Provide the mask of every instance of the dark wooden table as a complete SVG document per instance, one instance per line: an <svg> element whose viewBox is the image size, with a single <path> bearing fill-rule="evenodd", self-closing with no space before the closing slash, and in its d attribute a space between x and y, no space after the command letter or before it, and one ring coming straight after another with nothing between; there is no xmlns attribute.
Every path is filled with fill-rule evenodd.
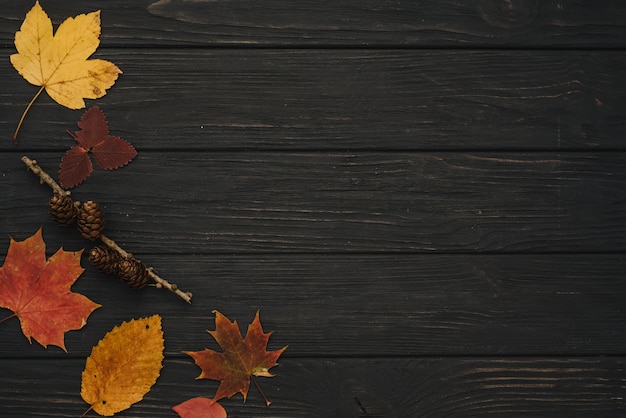
<svg viewBox="0 0 626 418"><path fill-rule="evenodd" d="M273 404L267 408L253 385L245 406L240 395L222 402L232 417L464 417L473 416L618 417L626 415L626 7L622 1L467 0L221 1L154 0L43 1L42 5L57 25L68 16L102 9L102 43L95 56L115 62L124 73L104 98L87 103L104 109L112 132L129 140L139 150L135 162L111 173L98 169L72 193L77 200L95 200L105 207L108 236L194 296L190 306L163 289L132 290L82 261L86 270L73 288L101 304L83 329L65 334L68 352L27 343L15 319L0 324L0 417L78 417L87 407L80 397L80 376L92 347L112 328L123 321L157 313L162 314L167 358L159 380L144 399L118 417L175 417L171 407L189 398L214 395L218 382L194 379L200 371L183 352L217 347L205 330L214 328L214 308L246 325L259 309L265 330L274 330L269 349L290 344L272 378L259 381ZM4 260L10 236L22 241L42 226L49 253L91 247L76 231L59 228L46 213L50 192L19 161L26 154L54 175L65 151L75 143L64 131L74 130L82 112L62 108L43 94L28 115L17 146L10 139L18 120L37 88L24 81L10 65L14 36L32 3L0 0L0 260Z"/></svg>

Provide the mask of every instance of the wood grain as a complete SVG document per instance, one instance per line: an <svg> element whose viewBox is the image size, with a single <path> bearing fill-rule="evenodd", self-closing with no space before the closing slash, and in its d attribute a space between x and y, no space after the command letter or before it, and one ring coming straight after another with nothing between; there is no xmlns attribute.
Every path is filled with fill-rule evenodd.
<svg viewBox="0 0 626 418"><path fill-rule="evenodd" d="M126 138L139 149L138 159L122 170L96 172L72 194L76 200L94 199L104 205L108 234L166 278L195 294L191 306L164 290L135 291L89 266L73 288L101 304L83 330L66 333L67 353L26 341L15 317L0 324L0 417L77 417L88 408L80 398L80 375L91 348L114 326L128 319L160 313L163 317L166 342L166 368L146 399L118 417L173 417L172 406L194 396L212 396L218 383L195 379L200 371L182 351L217 347L205 330L214 328L214 308L246 325L259 308L265 331L274 331L268 348L288 346L273 379L259 380L273 404L267 409L254 387L245 405L239 397L223 402L230 416L281 417L617 417L626 415L626 336L624 332L626 289L626 3L613 1L465 0L342 0L337 2L268 0L99 0L83 4L50 0L43 5L56 24L78 13L102 9L102 44L95 57L114 61L125 72L105 97L87 104L104 108L112 133ZM0 0L0 95L0 245L0 256L6 253L9 235L21 241L42 225L49 255L61 246L69 251L91 246L75 232L54 225L46 211L50 191L19 160L26 153L55 176L62 155L74 142L64 131L74 129L82 111L66 110L43 95L29 113L17 146L9 140L23 109L36 92L9 65L14 36L31 4Z"/></svg>
<svg viewBox="0 0 626 418"><path fill-rule="evenodd" d="M87 104L102 107L109 119L111 131L133 142L139 149L214 150L446 150L625 150L626 120L626 53L619 51L585 51L313 50L284 49L276 50L199 49L119 50L107 49L97 55L115 62L125 72L105 97ZM31 110L21 131L20 148L67 150L74 142L65 132L77 130L76 124L83 112L63 108L43 94ZM0 127L9 137L35 90L8 65L0 67L0 77L3 81L2 95L11 99L0 101ZM9 140L0 142L0 151L17 148ZM0 60L8 59L9 51L0 51Z"/></svg>
<svg viewBox="0 0 626 418"><path fill-rule="evenodd" d="M74 194L77 200L95 200L104 206L109 235L133 251L168 253L293 252L542 252L612 252L625 250L626 155L622 153L391 153L186 153L172 152L141 152L136 161L123 169L109 172L99 170ZM2 183L3 204L0 210L0 229L17 237L33 229L33 225L46 224L47 235L55 238L68 235L53 225L47 214L47 204L51 191L38 183L37 177L27 172L17 153L4 155L4 171L11 181ZM31 153L44 169L56 167L60 159L59 153Z"/></svg>
<svg viewBox="0 0 626 418"><path fill-rule="evenodd" d="M526 416L543 417L564 416L585 418L589 416L620 416L626 412L624 401L626 390L623 379L626 361L623 357L546 359L542 358L409 358L339 359L323 358L281 359L273 379L258 378L259 382L273 404L268 408L255 388L251 387L246 404L239 395L222 402L230 416L249 417L408 417ZM0 401L4 406L0 416L76 417L86 410L87 406L80 397L80 376L85 360L62 359L53 361L29 360L0 360L0 387L11 389L0 393ZM141 402L115 416L122 418L141 417L171 417L175 415L170 408L175 404L197 396L212 396L218 383L207 380L194 380L200 370L188 359L166 359L161 376L152 390ZM389 383L381 386L381 380Z"/></svg>
<svg viewBox="0 0 626 418"><path fill-rule="evenodd" d="M361 47L380 46L423 47L581 47L624 48L626 36L626 6L621 2L606 0L587 2L566 0L547 2L536 0L434 0L417 2L410 0L385 1L373 0L350 0L337 2L270 0L255 2L240 0L138 0L131 2L120 0L99 0L84 5L68 2L48 1L44 6L56 25L69 16L101 9L103 24L102 37L104 46L216 46L348 46ZM0 5L0 46L12 46L13 36L32 3L28 2L17 5L9 0L1 0Z"/></svg>
<svg viewBox="0 0 626 418"><path fill-rule="evenodd" d="M66 333L66 345L71 356L87 356L103 334L124 320L159 313L163 316L167 354L172 355L185 351L218 347L205 330L214 328L214 308L238 321L242 327L251 322L256 310L260 310L264 329L274 331L269 347L274 350L289 344L285 357L320 356L406 356L523 355L593 355L621 353L626 339L621 329L626 317L623 306L626 295L624 255L434 255L247 255L158 255L137 253L137 257L156 268L163 277L194 293L193 303L189 306L167 291L150 288L139 291L128 288L116 279L99 274L85 259L82 264L87 270L73 288L104 306L92 314L84 331ZM0 358L43 357L66 357L67 353L55 348L45 350L35 343L31 347L20 331L18 319L13 319L0 326ZM48 240L48 251L55 251L64 241ZM8 310L1 310L0 318L9 315Z"/></svg>

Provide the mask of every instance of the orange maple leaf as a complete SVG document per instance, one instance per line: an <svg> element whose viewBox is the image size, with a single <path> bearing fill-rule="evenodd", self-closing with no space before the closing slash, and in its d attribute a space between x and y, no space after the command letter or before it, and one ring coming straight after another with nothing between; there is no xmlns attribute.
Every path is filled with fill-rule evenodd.
<svg viewBox="0 0 626 418"><path fill-rule="evenodd" d="M283 353L287 346L275 351L267 352L266 347L271 333L264 333L261 326L258 310L253 321L248 327L246 336L243 340L236 320L232 322L218 311L213 311L216 315L216 331L208 331L224 351L222 353L207 349L197 352L184 352L194 359L195 363L203 370L197 379L206 378L221 381L213 400L216 401L226 397L230 398L237 393L242 393L245 402L248 392L251 376L273 377L268 370L277 365L277 359ZM265 401L269 406L269 401Z"/></svg>
<svg viewBox="0 0 626 418"><path fill-rule="evenodd" d="M43 346L55 345L66 351L64 340L65 331L81 329L86 323L87 317L97 308L101 306L81 294L71 292L70 288L84 270L80 265L82 250L75 252L66 252L61 248L47 260L41 227L34 235L21 242L10 239L10 244L4 264L0 269L0 307L7 308L15 313L9 317L17 316L20 320L22 331L30 342L32 337Z"/></svg>
<svg viewBox="0 0 626 418"><path fill-rule="evenodd" d="M113 85L121 72L119 68L110 62L98 59L87 60L96 50L99 45L100 28L100 11L93 12L66 19L59 27L54 35L51 21L37 0L33 7L27 14L21 28L15 35L15 46L18 53L11 55L10 60L15 69L30 83L41 87L25 110L14 134L14 142L26 114L36 99L44 89L53 100L62 105L71 109L85 108L84 98L95 99L104 96L107 89Z"/></svg>

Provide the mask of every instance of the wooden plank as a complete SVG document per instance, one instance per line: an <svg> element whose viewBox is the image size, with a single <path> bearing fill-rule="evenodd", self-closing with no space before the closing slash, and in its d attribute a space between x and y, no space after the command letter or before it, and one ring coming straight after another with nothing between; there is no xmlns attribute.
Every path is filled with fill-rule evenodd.
<svg viewBox="0 0 626 418"><path fill-rule="evenodd" d="M286 358L281 361L273 379L257 379L273 405L267 408L255 387L251 385L247 403L243 403L240 395L220 402L231 416L246 417L402 417L462 417L482 415L552 417L620 416L626 414L625 395L626 361L623 357L595 358L462 358L382 359ZM20 416L78 416L88 408L80 396L80 377L85 359L42 360L24 359L20 360L1 360L0 391L1 416L11 417ZM116 417L173 417L171 407L192 397L213 395L218 383L207 380L194 380L200 371L189 359L166 359L160 379L143 400Z"/></svg>
<svg viewBox="0 0 626 418"><path fill-rule="evenodd" d="M622 153L368 153L205 153L164 152L140 152L137 160L121 170L106 172L99 170L74 193L77 200L94 200L104 206L109 234L134 251L169 253L294 252L583 252L612 252L626 250L626 171L626 154ZM46 211L51 189L39 185L36 176L26 171L16 152L1 154L6 181L1 183L0 229L6 234L22 234L44 224L49 235L56 238L67 236L67 231L54 227ZM61 153L32 153L51 173L60 161Z"/></svg>
<svg viewBox="0 0 626 418"><path fill-rule="evenodd" d="M626 36L626 7L622 2L599 0L592 3L566 0L552 2L483 0L458 1L446 0L382 2L378 0L353 0L336 2L269 0L261 2L213 0L190 1L180 0L140 0L132 1L91 1L88 5L49 0L43 5L57 26L66 17L101 9L103 22L102 39L104 45L145 46L179 45L272 46L280 45L317 46L352 46L359 47L397 45L416 47L539 47L548 46L593 48L597 47L624 48ZM4 0L0 4L0 46L12 45L13 37L32 2L20 3Z"/></svg>
<svg viewBox="0 0 626 418"><path fill-rule="evenodd" d="M107 115L113 132L128 139L141 149L216 149L347 150L570 150L625 149L626 125L626 53L622 51L587 51L313 50L260 50L202 49L116 50L108 49L98 55L119 64L124 73L105 97L87 104L101 106ZM31 110L22 129L20 141L28 149L68 149L74 142L64 131L74 130L82 112L63 108L43 95ZM0 90L6 99L0 102L0 129L12 133L23 110L36 91L10 65L0 67ZM10 140L0 141L0 150L16 149ZM9 50L1 50L0 59L8 61Z"/></svg>
<svg viewBox="0 0 626 418"><path fill-rule="evenodd" d="M626 297L626 265L623 254L482 256L476 255L261 255L161 255L136 253L137 257L156 268L163 277L194 293L191 306L166 291L150 288L139 291L131 289L114 279L96 272L86 259L82 264L87 270L74 286L75 291L86 295L103 306L92 314L84 330L66 333L66 345L71 356L85 356L105 333L124 320L159 313L163 316L168 355L217 346L205 330L214 328L214 308L238 321L242 327L251 322L257 309L266 330L274 331L269 347L275 350L289 343L289 356L319 356L528 355L594 355L623 353L626 337L621 330L626 318L623 303ZM0 325L0 358L68 356L58 348L44 349L35 343L31 346L21 333L17 318ZM62 242L48 239L48 249L55 252ZM11 312L2 309L0 319Z"/></svg>

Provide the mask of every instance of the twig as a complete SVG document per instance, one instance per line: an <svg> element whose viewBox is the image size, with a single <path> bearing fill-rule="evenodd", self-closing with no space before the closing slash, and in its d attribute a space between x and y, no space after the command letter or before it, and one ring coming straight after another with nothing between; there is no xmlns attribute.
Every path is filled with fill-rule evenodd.
<svg viewBox="0 0 626 418"><path fill-rule="evenodd" d="M154 272L154 268L148 266L148 272L150 277L157 283L156 287L161 287L161 286L166 288L170 291L176 294L188 303L191 303L192 292L185 292L179 289L177 285L170 283L166 280L160 277Z"/></svg>
<svg viewBox="0 0 626 418"><path fill-rule="evenodd" d="M118 252L122 257L123 258L127 259L132 257L132 254L131 254L127 252L122 248L114 241L103 234L100 235L100 240L106 245L110 248Z"/></svg>
<svg viewBox="0 0 626 418"><path fill-rule="evenodd" d="M29 169L40 178L41 183L45 183L51 187L55 193L69 196L70 192L64 189L49 175L38 165L36 160L33 160L23 155L22 160ZM162 278L157 275L152 267L148 267L149 276L156 282L156 287L163 287L174 293L184 300L188 303L191 303L192 293L181 291L176 284L173 284ZM115 241L103 234L102 233L99 237L102 242L110 248L119 253L122 257L127 259L133 257L133 256L118 245Z"/></svg>
<svg viewBox="0 0 626 418"><path fill-rule="evenodd" d="M49 175L39 167L36 160L31 159L26 156L22 156L22 160L34 174L38 175L42 183L48 184L53 190L56 193L68 196L71 194L70 192L65 190Z"/></svg>

